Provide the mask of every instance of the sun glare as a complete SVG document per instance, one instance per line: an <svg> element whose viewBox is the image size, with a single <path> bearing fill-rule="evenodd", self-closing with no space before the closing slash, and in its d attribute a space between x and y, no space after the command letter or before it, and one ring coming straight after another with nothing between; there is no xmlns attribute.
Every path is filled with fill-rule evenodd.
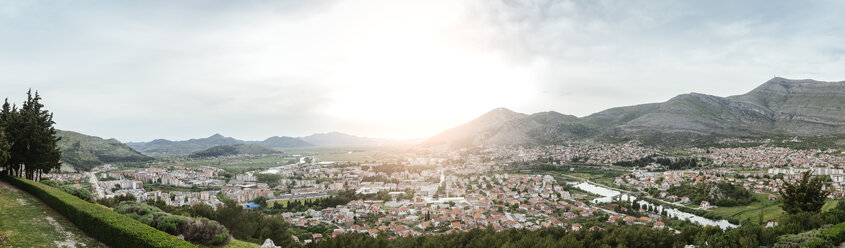
<svg viewBox="0 0 845 248"><path fill-rule="evenodd" d="M400 4L390 7L394 12L369 11L374 15L349 23L347 31L351 39L346 41L338 54L343 54L338 62L340 70L333 73L331 80L341 83L343 88L336 91L333 106L326 110L327 115L353 120L398 124L431 123L433 117L441 121L462 122L468 116L476 115L481 111L489 110L490 106L509 106L518 105L530 97L532 78L527 70L505 62L498 54L466 49L465 41L460 39L460 32L470 32L454 24L462 17L461 4L444 0L440 5L409 6ZM432 20L432 15L440 18Z"/></svg>

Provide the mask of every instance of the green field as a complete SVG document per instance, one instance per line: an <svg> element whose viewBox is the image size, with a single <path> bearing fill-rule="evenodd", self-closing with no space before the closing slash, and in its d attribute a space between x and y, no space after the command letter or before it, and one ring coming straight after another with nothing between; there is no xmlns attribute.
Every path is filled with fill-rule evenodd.
<svg viewBox="0 0 845 248"><path fill-rule="evenodd" d="M826 200L825 205L822 207L822 211L826 211L836 207L839 203L839 200Z"/></svg>
<svg viewBox="0 0 845 248"><path fill-rule="evenodd" d="M758 199L757 201L745 206L725 207L718 207L712 210L711 211L726 219L734 219L740 221L744 220L759 221L762 214L763 223L775 219L786 214L786 212L782 210L780 202L768 200L768 194L754 194L754 197ZM822 211L826 211L839 205L837 200L827 200L822 208Z"/></svg>
<svg viewBox="0 0 845 248"><path fill-rule="evenodd" d="M243 241L237 240L233 238L227 245L221 246L201 246L199 247L210 248L259 248L262 246L261 245Z"/></svg>
<svg viewBox="0 0 845 248"><path fill-rule="evenodd" d="M284 153L312 156L312 155L321 161L349 161L353 162L376 161L380 161L392 159L399 159L403 158L399 155L409 147L399 145L401 146L381 147L317 147L291 148L281 149Z"/></svg>
<svg viewBox="0 0 845 248"><path fill-rule="evenodd" d="M756 194L755 192L754 197L758 200L748 205L729 207L718 207L712 210L711 211L726 219L746 220L759 221L761 213L764 222L776 218L786 213L781 208L779 202L773 202L768 199L768 194Z"/></svg>
<svg viewBox="0 0 845 248"><path fill-rule="evenodd" d="M0 232L3 242L0 247L103 247L107 247L85 234L63 216L52 209L36 198L24 192L5 182L0 181Z"/></svg>
<svg viewBox="0 0 845 248"><path fill-rule="evenodd" d="M313 198L300 199L284 200L268 201L267 204L268 206L266 207L274 207L277 202L279 203L277 204L283 204L283 206L287 206L288 203L294 201L299 201L300 203L304 203L304 200L308 200L323 199L327 197L315 197Z"/></svg>
<svg viewBox="0 0 845 248"><path fill-rule="evenodd" d="M253 158L213 158L205 159L189 160L178 158L161 158L163 159L150 165L154 167L167 167L171 166L180 167L194 167L207 166L228 169L235 169L250 170L268 168L282 166L287 164L295 157L279 155L277 156L272 156Z"/></svg>

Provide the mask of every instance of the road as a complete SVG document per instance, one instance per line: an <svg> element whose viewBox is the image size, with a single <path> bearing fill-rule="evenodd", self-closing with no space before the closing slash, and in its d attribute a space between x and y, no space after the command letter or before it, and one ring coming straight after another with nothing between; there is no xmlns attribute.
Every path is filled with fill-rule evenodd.
<svg viewBox="0 0 845 248"><path fill-rule="evenodd" d="M97 194L97 199L101 199L105 198L105 194L103 190L99 185L99 181L93 172L87 172L87 173L89 177L89 182L93 185L91 186L95 189L95 193Z"/></svg>

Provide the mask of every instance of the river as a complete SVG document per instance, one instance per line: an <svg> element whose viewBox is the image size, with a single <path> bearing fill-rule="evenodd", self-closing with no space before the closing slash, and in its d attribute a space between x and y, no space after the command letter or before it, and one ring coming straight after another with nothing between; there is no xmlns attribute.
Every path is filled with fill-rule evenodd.
<svg viewBox="0 0 845 248"><path fill-rule="evenodd" d="M622 200L635 201L637 205L643 206L648 205L656 208L657 212L661 212L665 209L669 217L677 217L678 219L685 220L702 225L708 225L717 226L723 229L734 228L738 226L728 222L727 220L714 220L681 211L675 208L666 208L662 205L655 205L646 201L642 200L637 201L636 202L636 197L624 194L620 191L600 186L586 182L583 182L573 186L579 189L602 196L603 197L592 200L595 203L607 203L611 202L613 197L620 196Z"/></svg>

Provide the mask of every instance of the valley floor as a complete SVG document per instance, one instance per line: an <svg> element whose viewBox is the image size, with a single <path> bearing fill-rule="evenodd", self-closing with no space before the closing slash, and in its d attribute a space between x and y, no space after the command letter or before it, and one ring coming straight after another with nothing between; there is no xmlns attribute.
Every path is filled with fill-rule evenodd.
<svg viewBox="0 0 845 248"><path fill-rule="evenodd" d="M0 181L0 237L0 247L108 247L88 236L63 216L35 197L5 182Z"/></svg>

